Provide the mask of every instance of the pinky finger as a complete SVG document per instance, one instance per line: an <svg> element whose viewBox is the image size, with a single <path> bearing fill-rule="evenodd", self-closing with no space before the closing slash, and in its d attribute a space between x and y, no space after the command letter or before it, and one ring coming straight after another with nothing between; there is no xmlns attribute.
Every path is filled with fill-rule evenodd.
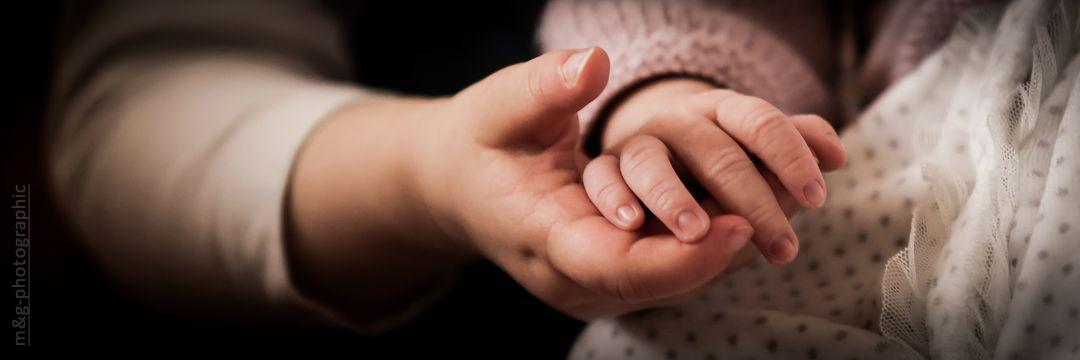
<svg viewBox="0 0 1080 360"><path fill-rule="evenodd" d="M619 160L613 155L605 154L591 161L586 165L582 177L585 189L588 197L606 219L617 227L624 230L636 230L644 223L644 213L641 206L624 180L619 169Z"/></svg>

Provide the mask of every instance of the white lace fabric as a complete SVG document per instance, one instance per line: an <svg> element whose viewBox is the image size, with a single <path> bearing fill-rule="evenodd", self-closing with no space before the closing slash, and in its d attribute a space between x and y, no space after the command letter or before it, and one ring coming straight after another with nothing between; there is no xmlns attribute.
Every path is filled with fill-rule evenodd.
<svg viewBox="0 0 1080 360"><path fill-rule="evenodd" d="M915 207L909 246L888 261L883 280L882 334L903 343L925 357L955 359L1076 358L1080 326L1076 312L1080 302L1080 278L1072 269L1080 264L1080 164L1080 57L1080 11L1075 1L1018 1L1005 8L984 8L973 11L961 21L949 44L889 93L879 104L887 106L893 98L921 98L914 126L915 157L929 190Z"/></svg>

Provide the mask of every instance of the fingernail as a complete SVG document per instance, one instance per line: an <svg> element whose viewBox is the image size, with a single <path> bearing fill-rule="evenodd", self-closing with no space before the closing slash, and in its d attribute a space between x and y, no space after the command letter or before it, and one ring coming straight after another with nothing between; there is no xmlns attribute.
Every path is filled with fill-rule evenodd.
<svg viewBox="0 0 1080 360"><path fill-rule="evenodd" d="M775 240L770 244L769 251L774 262L786 263L792 259L795 255L796 250L794 240L793 238L787 235L782 235Z"/></svg>
<svg viewBox="0 0 1080 360"><path fill-rule="evenodd" d="M691 241L696 240L694 237L699 234L702 227L702 221L695 215L691 212L687 211L680 214L677 218L677 225L681 233L685 235L684 241Z"/></svg>
<svg viewBox="0 0 1080 360"><path fill-rule="evenodd" d="M564 83L568 88L572 88L575 86L578 79L594 49L595 48L589 48L587 49L579 49L577 50L565 60L561 67L561 71Z"/></svg>
<svg viewBox="0 0 1080 360"><path fill-rule="evenodd" d="M813 207L818 207L822 206L825 201L826 197L825 189L818 180L814 180L807 183L804 187L804 193L805 197L809 203Z"/></svg>
<svg viewBox="0 0 1080 360"><path fill-rule="evenodd" d="M617 217L622 221L624 225L629 225L634 219L636 212L633 207L628 205L624 205L617 209Z"/></svg>

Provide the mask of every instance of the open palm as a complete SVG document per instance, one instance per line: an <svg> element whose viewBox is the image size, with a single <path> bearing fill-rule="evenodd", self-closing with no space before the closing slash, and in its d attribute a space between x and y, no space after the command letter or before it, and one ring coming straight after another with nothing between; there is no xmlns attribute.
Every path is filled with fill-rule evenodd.
<svg viewBox="0 0 1080 360"><path fill-rule="evenodd" d="M699 242L681 242L661 226L645 226L637 231L624 231L610 224L590 201L579 179L584 161L578 146L577 110L597 96L607 82L608 60L603 51L595 48L587 51L550 53L526 63L511 66L465 90L442 105L451 118L438 123L435 137L428 151L446 155L438 158L460 161L432 161L425 167L428 187L441 189L428 197L447 232L469 244L504 269L538 298L566 313L582 319L614 315L678 299L695 292L726 269L735 254L747 244L746 219L730 215L712 216L709 233Z"/></svg>

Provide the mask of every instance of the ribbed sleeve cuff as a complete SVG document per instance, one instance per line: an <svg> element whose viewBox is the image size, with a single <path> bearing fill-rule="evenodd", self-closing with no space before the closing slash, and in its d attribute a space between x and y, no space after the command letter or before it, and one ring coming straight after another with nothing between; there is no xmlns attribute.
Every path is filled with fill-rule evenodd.
<svg viewBox="0 0 1080 360"><path fill-rule="evenodd" d="M743 93L763 98L787 113L827 113L830 107L826 87L809 63L781 39L749 19L695 2L639 1L613 2L588 2L562 1L548 5L538 37L545 50L597 46L607 51L612 62L609 84L602 94L580 112L583 137L592 132L597 119L617 97L638 84L661 76L682 75L700 78Z"/></svg>

